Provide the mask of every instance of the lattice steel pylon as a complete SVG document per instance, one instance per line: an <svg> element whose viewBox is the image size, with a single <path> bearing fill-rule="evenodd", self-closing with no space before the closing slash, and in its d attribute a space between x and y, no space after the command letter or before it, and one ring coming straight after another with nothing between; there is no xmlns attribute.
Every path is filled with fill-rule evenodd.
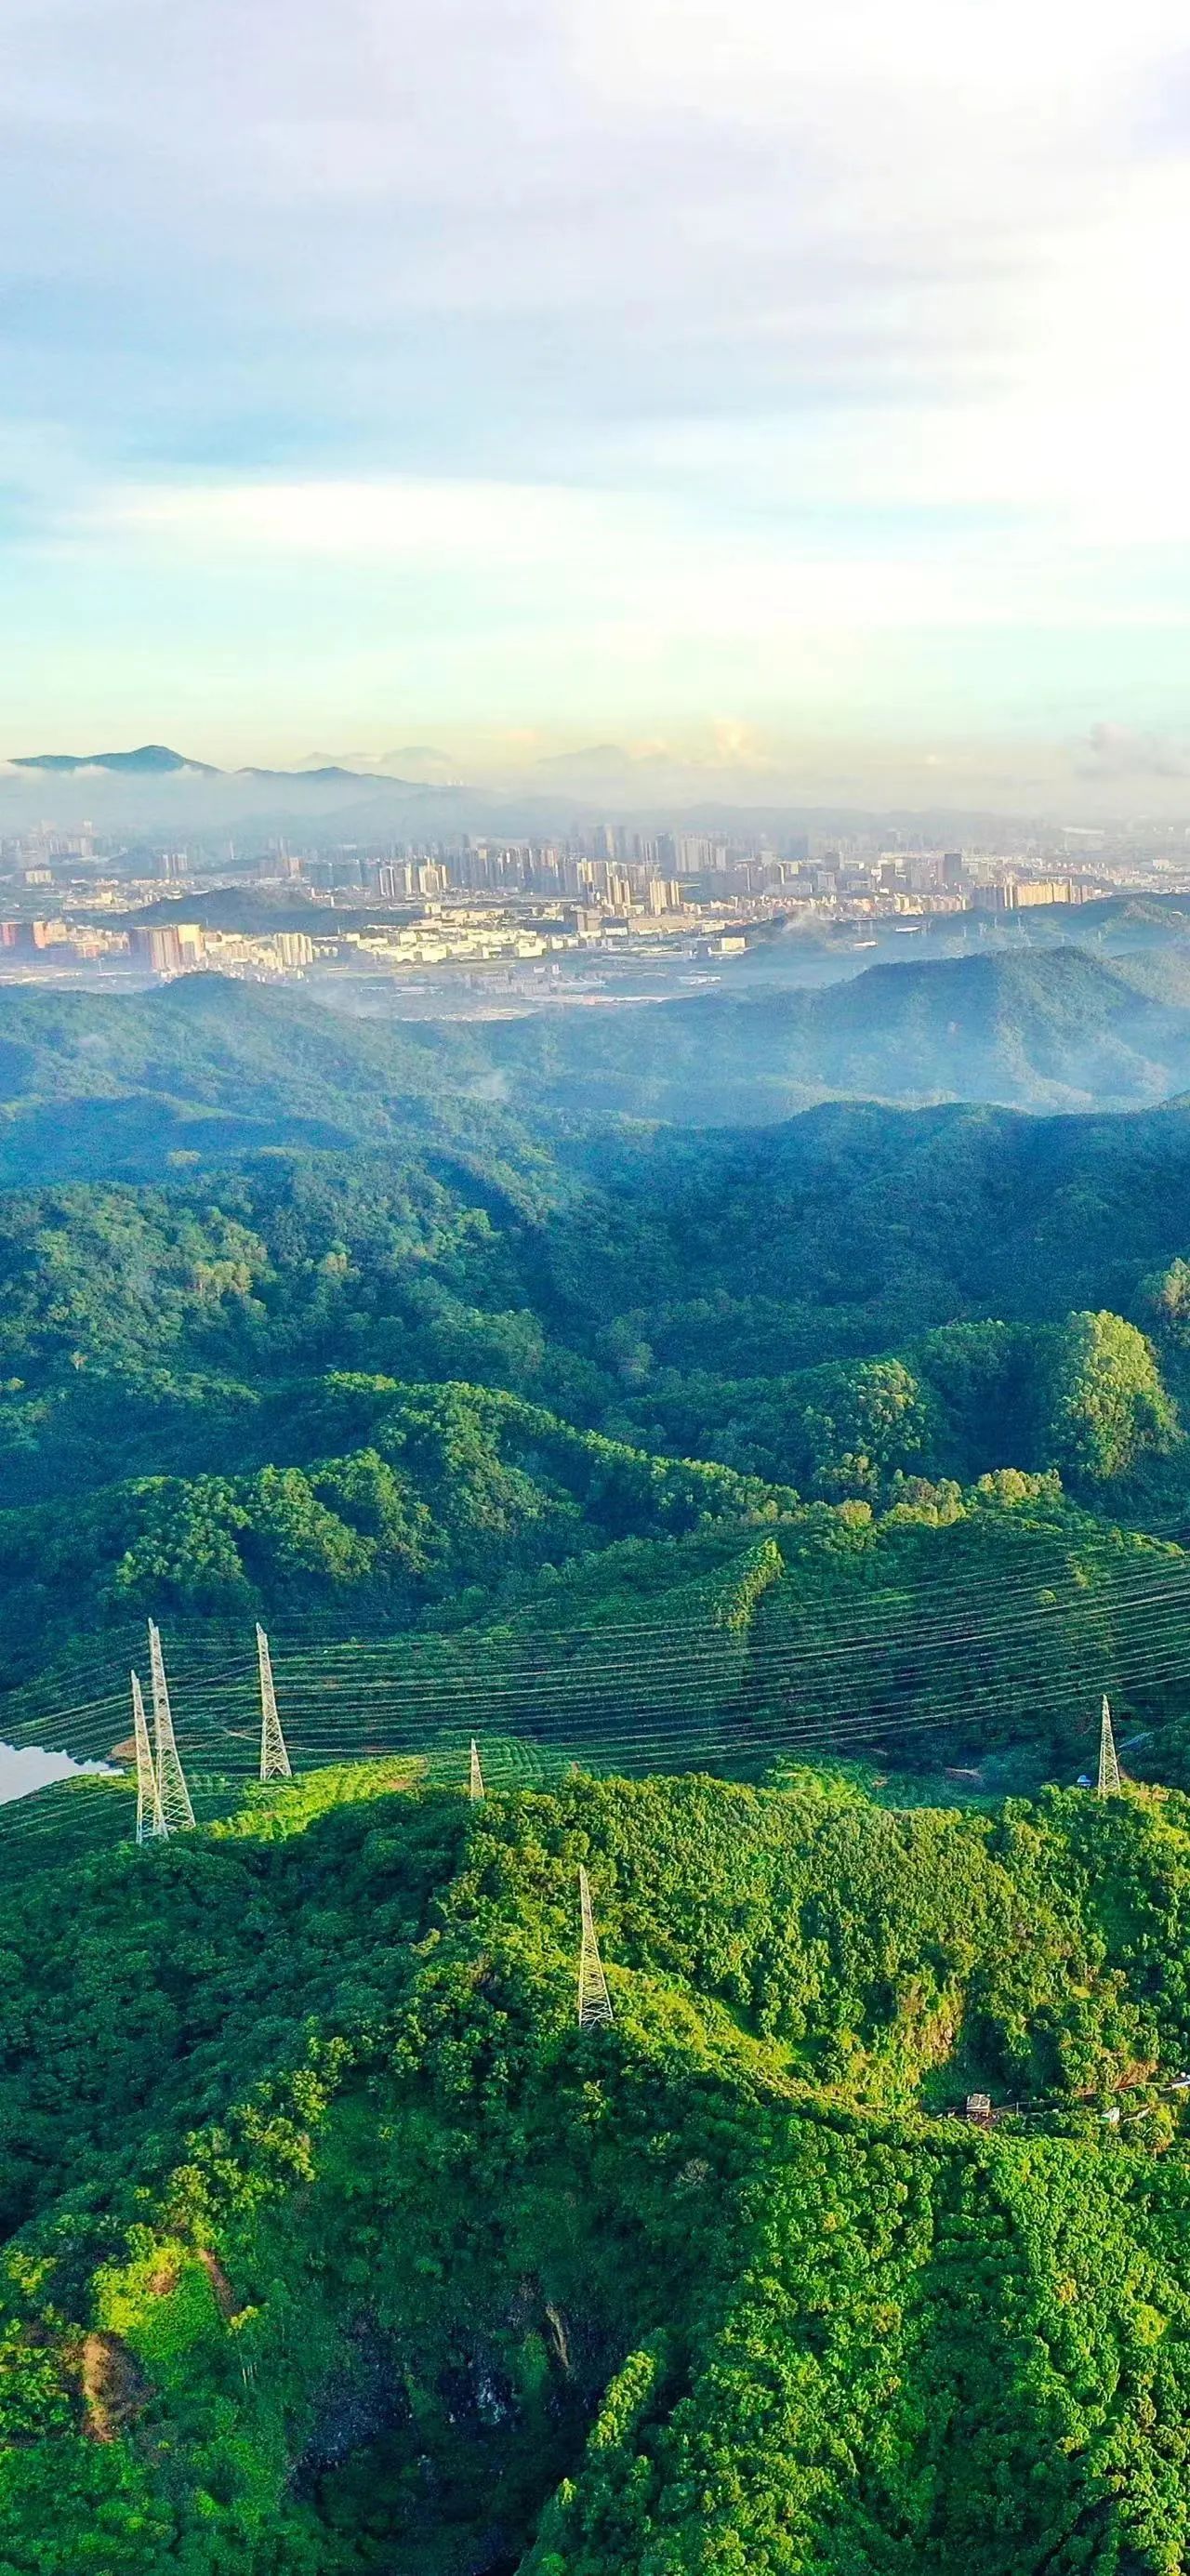
<svg viewBox="0 0 1190 2576"><path fill-rule="evenodd" d="M278 1714L268 1639L263 1627L257 1622L256 1631L262 1712L260 1767L259 1777L263 1781L292 1778L292 1768Z"/></svg>
<svg viewBox="0 0 1190 2576"><path fill-rule="evenodd" d="M1120 1793L1121 1783L1118 1761L1114 1741L1109 1700L1105 1694L1102 1700L1101 1729L1097 1792L1100 1798Z"/></svg>
<svg viewBox="0 0 1190 2576"><path fill-rule="evenodd" d="M164 1666L159 1628L150 1620L148 1627L153 1704L157 1792L162 1820L161 1831L167 1834L195 1825L194 1813L176 1745Z"/></svg>
<svg viewBox="0 0 1190 2576"><path fill-rule="evenodd" d="M588 1878L585 1869L580 1867L578 1875L582 1932L578 1981L578 2018L581 2029L610 2024L613 2020L612 2005L600 1956L594 1922Z"/></svg>
<svg viewBox="0 0 1190 2576"><path fill-rule="evenodd" d="M477 1743L473 1736L470 1745L469 1785L469 1795L472 1800L482 1799L486 1795Z"/></svg>
<svg viewBox="0 0 1190 2576"><path fill-rule="evenodd" d="M161 1838L167 1831L163 1818L155 1764L151 1747L141 1684L138 1674L134 1671L130 1674L137 1773L137 1801L136 1842L140 1845L151 1839Z"/></svg>

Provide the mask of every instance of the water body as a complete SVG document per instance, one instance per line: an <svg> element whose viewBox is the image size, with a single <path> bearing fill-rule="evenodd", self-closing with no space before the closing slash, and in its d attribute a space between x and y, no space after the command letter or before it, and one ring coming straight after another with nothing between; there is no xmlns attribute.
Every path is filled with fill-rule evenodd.
<svg viewBox="0 0 1190 2576"><path fill-rule="evenodd" d="M113 1774L114 1766L101 1761L77 1762L67 1754L39 1748L17 1748L0 1742L0 1805L26 1797L49 1783L86 1773Z"/></svg>

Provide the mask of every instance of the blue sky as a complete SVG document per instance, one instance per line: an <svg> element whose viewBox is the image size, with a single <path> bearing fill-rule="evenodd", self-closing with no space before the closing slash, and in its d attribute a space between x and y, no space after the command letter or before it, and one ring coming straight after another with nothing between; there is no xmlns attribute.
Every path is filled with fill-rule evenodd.
<svg viewBox="0 0 1190 2576"><path fill-rule="evenodd" d="M0 754L160 738L216 760L364 755L419 741L471 771L521 772L566 747L615 740L634 758L673 758L759 791L1179 810L1190 765L1190 518L1184 265L1190 230L1190 45L1172 0L946 0L840 0L830 13L755 0L305 0L5 0L0 41Z"/></svg>

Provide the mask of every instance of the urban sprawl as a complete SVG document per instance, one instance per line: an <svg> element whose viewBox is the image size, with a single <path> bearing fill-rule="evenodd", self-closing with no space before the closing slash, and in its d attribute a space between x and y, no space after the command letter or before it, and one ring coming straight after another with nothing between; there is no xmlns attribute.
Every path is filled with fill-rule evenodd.
<svg viewBox="0 0 1190 2576"><path fill-rule="evenodd" d="M514 992L578 968L598 985L601 963L731 958L787 929L865 938L865 924L909 932L969 914L974 935L1038 907L1071 906L1114 891L1181 891L1190 884L1185 840L1166 831L1113 844L1108 834L1065 831L1016 851L902 846L898 834L817 841L804 834L728 838L600 824L562 840L462 837L452 844L323 847L299 852L276 840L250 855L204 848L119 847L85 829L65 836L46 829L0 844L0 978L155 980L204 969L248 978L420 976Z"/></svg>

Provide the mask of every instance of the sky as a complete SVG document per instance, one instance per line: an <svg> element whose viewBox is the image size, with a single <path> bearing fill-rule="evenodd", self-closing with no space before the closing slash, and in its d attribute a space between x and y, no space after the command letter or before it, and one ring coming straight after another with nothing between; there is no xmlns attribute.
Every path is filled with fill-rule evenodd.
<svg viewBox="0 0 1190 2576"><path fill-rule="evenodd" d="M5 0L0 16L0 756L165 741L214 762L381 759L414 744L460 775L521 774L586 745L614 744L628 769L670 762L741 793L928 803L973 799L1064 811L1190 811L1190 501L1185 263L1190 231L1190 30L1174 0L836 0L830 11L751 0L157 0Z"/></svg>

